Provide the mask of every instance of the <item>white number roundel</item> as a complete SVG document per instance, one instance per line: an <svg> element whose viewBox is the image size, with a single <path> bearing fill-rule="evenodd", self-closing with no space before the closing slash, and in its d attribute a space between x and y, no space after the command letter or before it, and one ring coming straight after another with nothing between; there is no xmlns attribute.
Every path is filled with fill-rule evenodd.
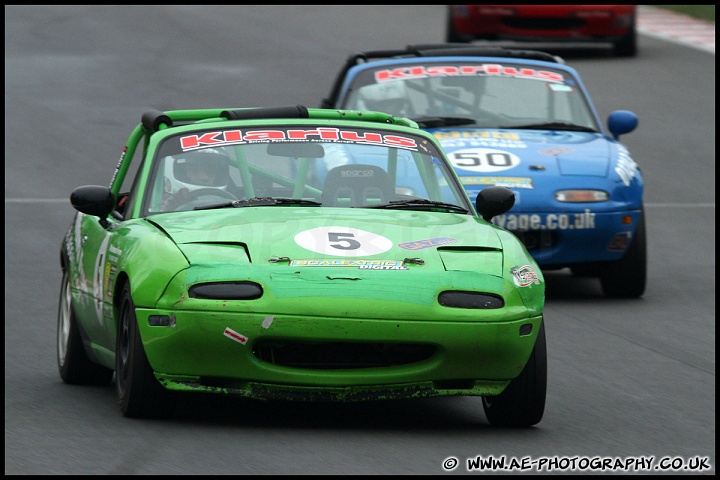
<svg viewBox="0 0 720 480"><path fill-rule="evenodd" d="M481 148L468 148L447 153L453 166L458 169L468 170L476 172L496 172L512 168L520 164L520 158L509 152L500 150Z"/></svg>
<svg viewBox="0 0 720 480"><path fill-rule="evenodd" d="M391 249L392 243L389 239L373 233L354 228L334 226L319 227L301 232L295 235L294 240L300 246L311 251L322 254L351 257L367 256L381 254Z"/></svg>

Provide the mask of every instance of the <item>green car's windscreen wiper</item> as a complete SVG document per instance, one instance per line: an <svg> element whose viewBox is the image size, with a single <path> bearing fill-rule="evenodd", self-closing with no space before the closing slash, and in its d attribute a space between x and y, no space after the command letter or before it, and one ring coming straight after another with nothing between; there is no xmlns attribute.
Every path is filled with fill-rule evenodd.
<svg viewBox="0 0 720 480"><path fill-rule="evenodd" d="M321 206L320 202L310 200L290 198L264 197L254 197L247 199L239 200L204 206L199 206L192 209L195 210L202 210L235 207L275 206L292 206L296 205L311 206Z"/></svg>
<svg viewBox="0 0 720 480"><path fill-rule="evenodd" d="M359 208L399 209L418 210L433 210L440 209L446 211L451 211L461 213L468 213L468 210L458 205L418 198L416 199L412 199L393 201L386 203L374 205L365 205Z"/></svg>

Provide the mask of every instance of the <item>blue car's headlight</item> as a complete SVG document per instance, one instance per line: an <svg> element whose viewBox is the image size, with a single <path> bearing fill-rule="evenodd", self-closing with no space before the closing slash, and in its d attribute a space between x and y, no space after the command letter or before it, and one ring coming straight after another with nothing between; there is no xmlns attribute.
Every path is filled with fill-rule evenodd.
<svg viewBox="0 0 720 480"><path fill-rule="evenodd" d="M555 193L555 200L562 202L571 202L575 203L590 202L602 202L610 200L610 195L608 192L600 190L582 189L574 189L572 190L560 190Z"/></svg>

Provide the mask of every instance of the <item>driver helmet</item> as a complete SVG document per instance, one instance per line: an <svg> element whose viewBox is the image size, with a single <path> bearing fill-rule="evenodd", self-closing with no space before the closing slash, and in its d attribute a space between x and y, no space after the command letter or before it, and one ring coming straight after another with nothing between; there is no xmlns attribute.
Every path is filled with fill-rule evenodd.
<svg viewBox="0 0 720 480"><path fill-rule="evenodd" d="M203 188L215 188L226 190L229 182L230 174L229 168L230 160L226 153L214 148L207 148L202 150L191 151L175 157L172 162L172 191L177 191L184 188L191 192Z"/></svg>
<svg viewBox="0 0 720 480"><path fill-rule="evenodd" d="M358 99L358 109L363 110L370 110L388 113L396 116L405 114L404 110L407 104L407 88L402 80L395 80L382 83L374 84L363 87L359 90Z"/></svg>

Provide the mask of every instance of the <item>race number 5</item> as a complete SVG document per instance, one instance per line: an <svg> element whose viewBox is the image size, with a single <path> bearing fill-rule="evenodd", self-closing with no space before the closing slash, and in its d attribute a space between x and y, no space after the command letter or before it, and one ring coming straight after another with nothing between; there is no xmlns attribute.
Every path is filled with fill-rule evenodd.
<svg viewBox="0 0 720 480"><path fill-rule="evenodd" d="M361 248L361 244L353 238L355 234L351 233L328 232L328 237L330 242L330 246L337 249L344 250L353 250Z"/></svg>
<svg viewBox="0 0 720 480"><path fill-rule="evenodd" d="M308 250L318 253L337 256L353 257L375 255L389 251L393 243L385 237L370 232L355 228L336 226L328 226L306 230L295 235L295 242L300 246Z"/></svg>

